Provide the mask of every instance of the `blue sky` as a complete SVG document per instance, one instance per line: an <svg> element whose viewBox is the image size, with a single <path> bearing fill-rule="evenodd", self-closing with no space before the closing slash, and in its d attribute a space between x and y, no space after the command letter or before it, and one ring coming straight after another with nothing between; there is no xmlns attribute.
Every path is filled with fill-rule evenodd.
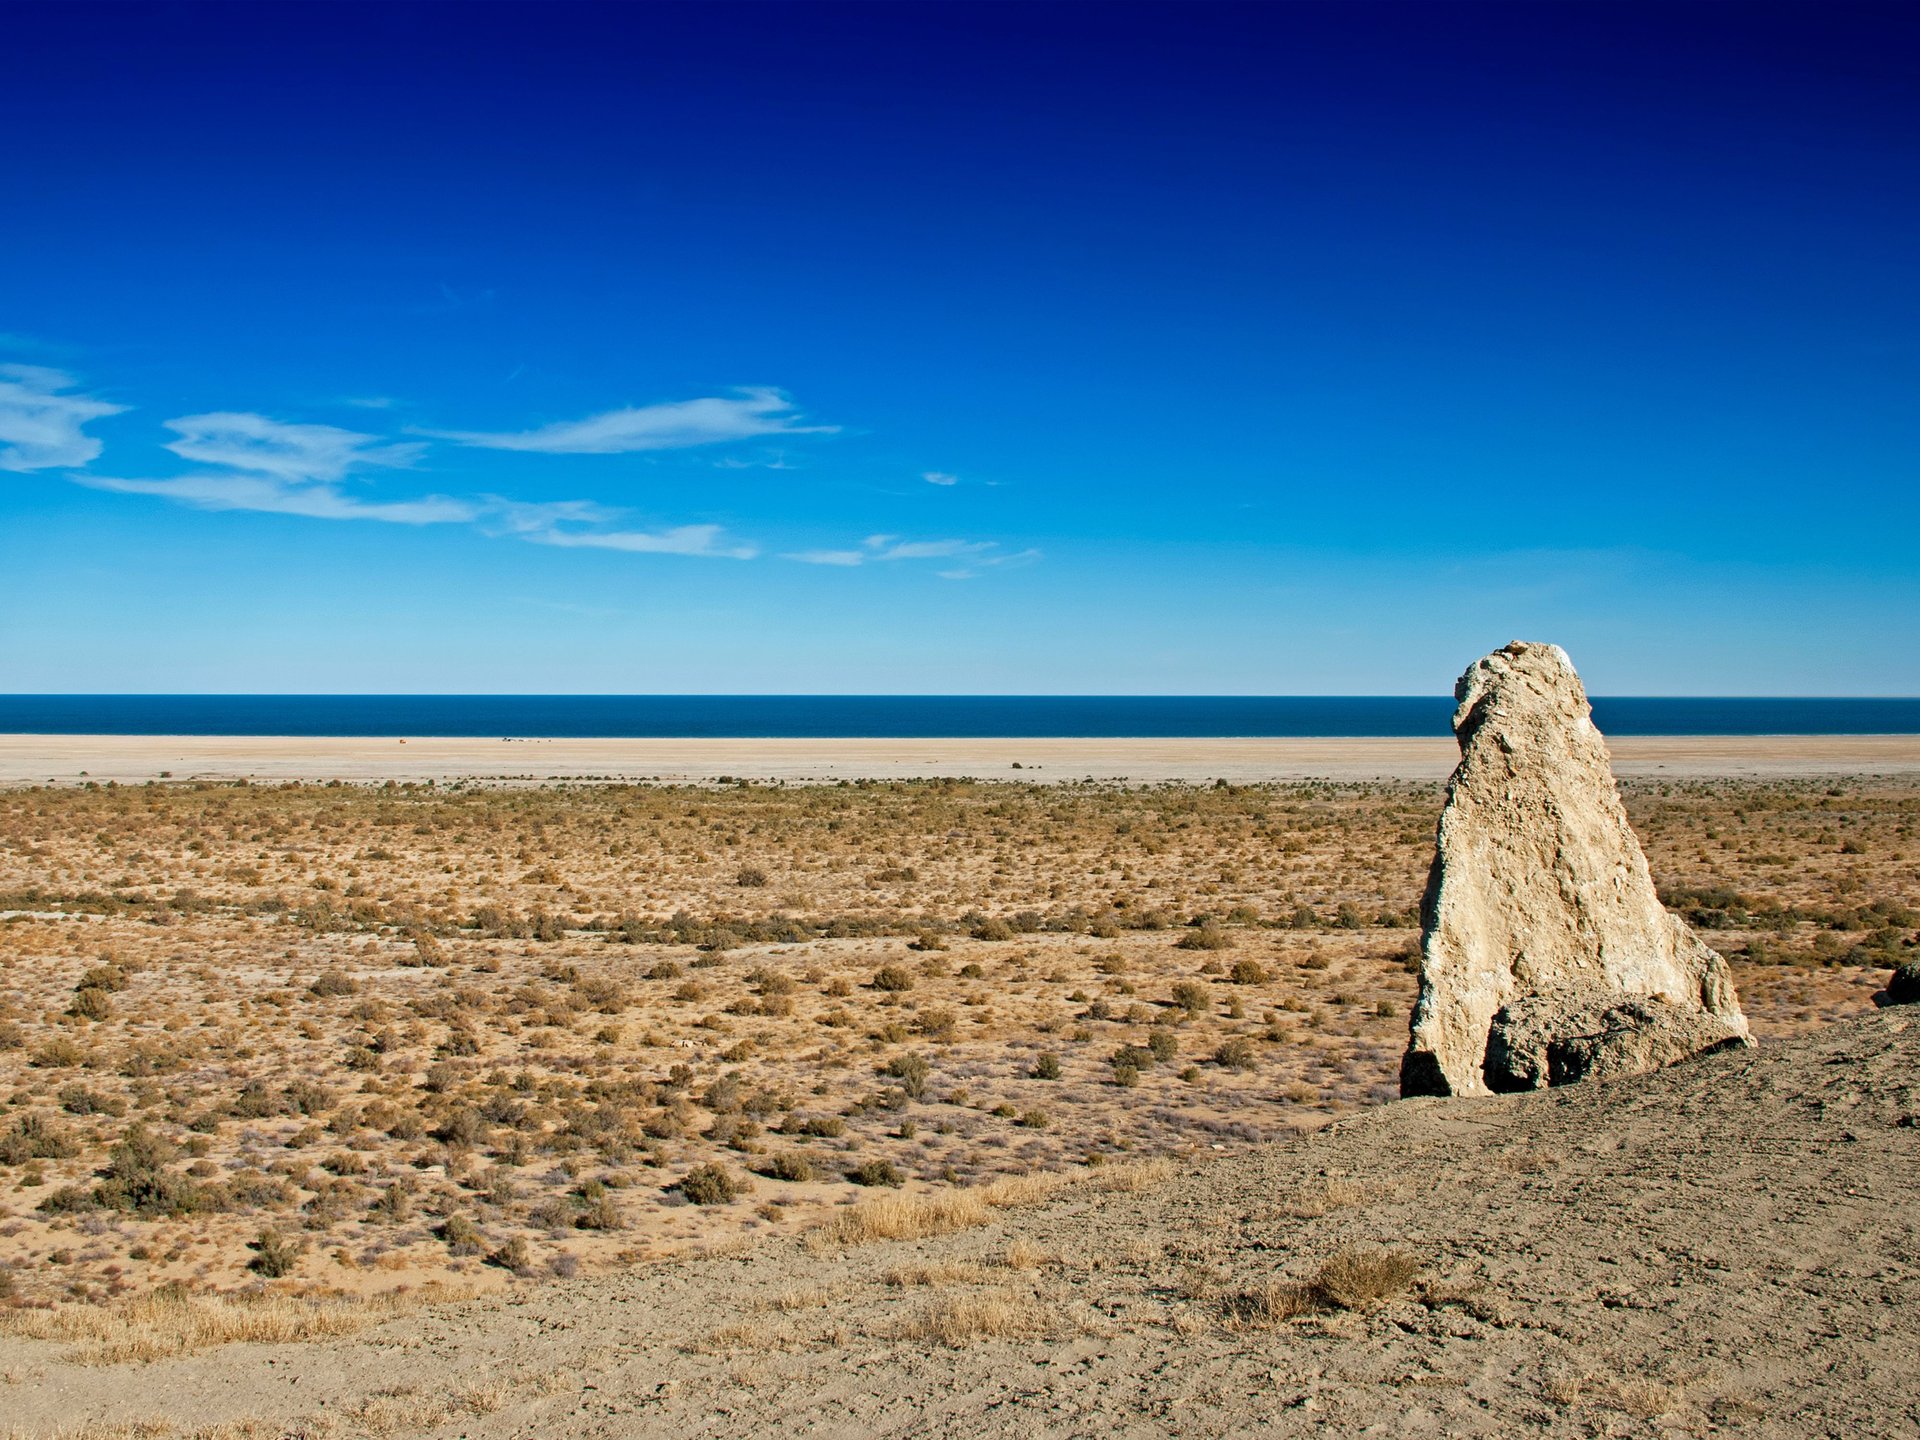
<svg viewBox="0 0 1920 1440"><path fill-rule="evenodd" d="M1724 5L776 6L0 5L10 55L0 111L0 687L14 691L1438 693L1473 656L1516 636L1560 641L1599 693L1920 693L1916 320L1920 322L1920 24L1900 7Z"/></svg>

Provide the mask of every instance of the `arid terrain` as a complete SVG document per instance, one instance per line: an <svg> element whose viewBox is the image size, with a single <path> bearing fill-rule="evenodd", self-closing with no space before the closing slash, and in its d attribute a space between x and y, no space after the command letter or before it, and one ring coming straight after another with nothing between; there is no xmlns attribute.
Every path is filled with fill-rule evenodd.
<svg viewBox="0 0 1920 1440"><path fill-rule="evenodd" d="M951 1299L1028 1294L1013 1331L1054 1334L1056 1290L1083 1338L1167 1325L1235 1353L1264 1321L1200 1272L1255 1267L1236 1230L1321 1183L1333 1216L1356 1141L1299 1137L1394 1096L1439 785L1424 782L1128 786L932 780L793 786L92 784L0 792L0 1351L0 1409L29 1416L28 1435L84 1415L202 1420L295 1413L284 1404L50 1407L45 1384L73 1358L152 1361L235 1335L272 1338L385 1321L479 1356L493 1340L423 1300L505 1291L501 1323L519 1337L611 1285L636 1315L671 1294L645 1344L693 1345L700 1386L757 1365L765 1317L713 1299L711 1325L691 1321L686 1298L733 1265L799 1264L792 1295L759 1294L783 1328L780 1353L919 1315L920 1280L880 1281L912 1256L854 1266L871 1314L840 1320L820 1237L866 1238L875 1195L901 1206L1023 1203L1064 1184L1071 1215L1116 1205L1186 1205L1205 1242L1116 1231L1065 1260L1053 1237L982 1231L1038 1250L955 1254ZM1627 782L1624 794L1665 899L1728 957L1763 1051L1861 1014L1920 926L1920 787L1906 777ZM1480 1109L1394 1106L1343 1134L1420 1148L1416 1115L1432 1116L1441 1151L1482 1124L1514 1130L1591 1103L1557 1095ZM1166 1266L1164 1242L1193 1249L1187 1300L1150 1286L1098 1321L1082 1269ZM1613 1385L1694 1383L1648 1373L1626 1353L1606 1375L1562 1377L1567 1416ZM1356 1310L1301 1301L1312 1333L1369 1332ZM894 1411L853 1426L819 1412L821 1434L941 1427ZM1374 1168L1364 1197L1410 1204L1424 1180ZM1428 1326L1494 1325L1464 1302L1425 1304ZM887 1366L944 1338L932 1320L889 1341ZM1525 1192L1556 1163L1543 1140L1537 1162L1488 1180ZM1460 1283L1470 1246L1445 1263L1413 1244L1422 1274ZM1203 1225L1201 1191L1218 1183L1237 1194ZM1476 1283L1511 1280L1510 1257L1476 1261ZM577 1355L546 1383L578 1398ZM726 1259L643 1264L716 1247ZM1435 1391L1437 1428L1460 1423ZM496 1396L505 1417L534 1392Z"/></svg>

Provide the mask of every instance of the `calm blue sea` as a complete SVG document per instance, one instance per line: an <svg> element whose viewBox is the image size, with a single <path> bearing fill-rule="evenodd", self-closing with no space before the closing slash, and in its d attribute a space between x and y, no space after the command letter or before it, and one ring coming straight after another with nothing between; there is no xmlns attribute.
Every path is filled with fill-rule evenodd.
<svg viewBox="0 0 1920 1440"><path fill-rule="evenodd" d="M879 738L884 737L1179 737L1447 736L1453 702L1445 697L1123 697L935 696L129 695L0 695L0 733L370 736ZM1610 734L1708 735L1920 733L1920 699L1610 697L1593 700L1597 725Z"/></svg>

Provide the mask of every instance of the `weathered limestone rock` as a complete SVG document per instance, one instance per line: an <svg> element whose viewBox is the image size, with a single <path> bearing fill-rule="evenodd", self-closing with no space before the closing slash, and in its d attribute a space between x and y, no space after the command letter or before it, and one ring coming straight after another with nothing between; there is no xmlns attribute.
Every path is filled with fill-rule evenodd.
<svg viewBox="0 0 1920 1440"><path fill-rule="evenodd" d="M1478 1094L1651 1069L1708 1049L1751 1042L1725 962L1661 905L1613 781L1606 749L1572 663L1557 646L1515 642L1472 665L1456 686L1454 726L1463 757L1450 782L1423 905L1421 986L1401 1075L1402 1094Z"/></svg>
<svg viewBox="0 0 1920 1440"><path fill-rule="evenodd" d="M1528 996L1510 1002L1494 1014L1489 1031L1482 1074L1488 1087L1497 1092L1526 1090L1653 1070L1700 1053L1748 1043L1719 1016L1657 998L1594 988Z"/></svg>

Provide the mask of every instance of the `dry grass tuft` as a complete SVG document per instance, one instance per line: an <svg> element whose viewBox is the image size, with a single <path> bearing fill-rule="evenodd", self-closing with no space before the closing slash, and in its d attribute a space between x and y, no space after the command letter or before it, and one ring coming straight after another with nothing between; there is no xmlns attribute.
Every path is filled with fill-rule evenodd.
<svg viewBox="0 0 1920 1440"><path fill-rule="evenodd" d="M1110 1167L1082 1176L1043 1173L1009 1176L972 1189L938 1192L889 1194L841 1211L808 1234L807 1245L817 1253L852 1245L883 1241L927 1238L987 1224L996 1211L1039 1205L1070 1189L1082 1189L1103 1193L1134 1193L1154 1188L1175 1173L1171 1161L1150 1161L1135 1165Z"/></svg>
<svg viewBox="0 0 1920 1440"><path fill-rule="evenodd" d="M1222 1319L1227 1329L1235 1331L1267 1328L1284 1323L1313 1310L1313 1298L1308 1288L1296 1283L1274 1280L1256 1288L1227 1296L1221 1303Z"/></svg>
<svg viewBox="0 0 1920 1440"><path fill-rule="evenodd" d="M1098 1193L1144 1193L1164 1186L1175 1177L1178 1167L1174 1161L1163 1157L1129 1164L1107 1166L1082 1180L1081 1185Z"/></svg>
<svg viewBox="0 0 1920 1440"><path fill-rule="evenodd" d="M977 1283L986 1279L988 1271L977 1264L967 1261L945 1261L901 1266L890 1268L883 1277L885 1283L893 1288L929 1287Z"/></svg>
<svg viewBox="0 0 1920 1440"><path fill-rule="evenodd" d="M314 1440L333 1431L331 1420L308 1422L294 1428L250 1418L183 1430L166 1419L151 1418L131 1421L83 1421L73 1425L60 1425L49 1431L30 1432L12 1428L0 1433L0 1440Z"/></svg>
<svg viewBox="0 0 1920 1440"><path fill-rule="evenodd" d="M688 1353L728 1356L742 1353L755 1354L792 1351L806 1343L803 1333L790 1324L764 1325L741 1320L718 1328L682 1346Z"/></svg>
<svg viewBox="0 0 1920 1440"><path fill-rule="evenodd" d="M1002 1256L1002 1264L1009 1269L1025 1271L1037 1269L1055 1263L1055 1255L1024 1237L1016 1237L1007 1247Z"/></svg>
<svg viewBox="0 0 1920 1440"><path fill-rule="evenodd" d="M807 1247L818 1252L877 1241L927 1238L985 1224L991 1217L991 1207L976 1189L918 1194L889 1194L841 1211L807 1234Z"/></svg>
<svg viewBox="0 0 1920 1440"><path fill-rule="evenodd" d="M1191 1310L1183 1310L1174 1314L1168 1322L1169 1328L1179 1335L1190 1337L1204 1332L1208 1327L1208 1323L1201 1314Z"/></svg>
<svg viewBox="0 0 1920 1440"><path fill-rule="evenodd" d="M348 1418L368 1434L377 1437L416 1432L438 1426L452 1414L448 1403L436 1397L421 1395L402 1390L390 1390L366 1397L346 1411Z"/></svg>
<svg viewBox="0 0 1920 1440"><path fill-rule="evenodd" d="M792 1288L782 1292L766 1303L766 1308L783 1313L792 1313L810 1309L825 1308L838 1302L845 1293L837 1288L822 1287L811 1289Z"/></svg>
<svg viewBox="0 0 1920 1440"><path fill-rule="evenodd" d="M956 1348L976 1339L1024 1338L1044 1334L1051 1328L1049 1311L1031 1296L1010 1290L943 1296L905 1326L905 1338L933 1340Z"/></svg>
<svg viewBox="0 0 1920 1440"><path fill-rule="evenodd" d="M1420 1261L1408 1252L1389 1249L1345 1249L1328 1258L1307 1286L1314 1303L1325 1309L1364 1310L1407 1291L1421 1270Z"/></svg>
<svg viewBox="0 0 1920 1440"><path fill-rule="evenodd" d="M67 1358L79 1363L100 1365L149 1361L233 1343L287 1343L348 1334L428 1303L466 1298L463 1292L431 1287L414 1295L343 1299L313 1299L283 1296L149 1296L111 1306L62 1305L52 1309L19 1309L0 1312L0 1333L23 1339L76 1342L79 1348Z"/></svg>
<svg viewBox="0 0 1920 1440"><path fill-rule="evenodd" d="M1353 1181L1337 1178L1329 1178L1302 1185L1288 1201L1278 1208L1280 1213L1289 1218L1319 1218L1335 1210L1356 1206L1364 1202L1366 1195L1364 1187Z"/></svg>
<svg viewBox="0 0 1920 1440"><path fill-rule="evenodd" d="M1229 1330L1268 1328L1314 1312L1365 1310L1410 1289L1421 1268L1417 1258L1401 1250L1356 1248L1337 1252L1305 1283L1274 1279L1252 1289L1227 1294L1219 1301L1222 1321Z"/></svg>

